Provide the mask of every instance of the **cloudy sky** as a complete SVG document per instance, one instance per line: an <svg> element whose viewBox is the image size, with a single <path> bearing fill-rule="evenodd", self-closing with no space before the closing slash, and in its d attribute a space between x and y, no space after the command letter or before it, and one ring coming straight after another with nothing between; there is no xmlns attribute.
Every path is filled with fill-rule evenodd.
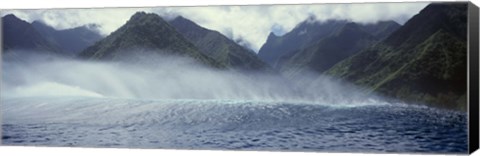
<svg viewBox="0 0 480 156"><path fill-rule="evenodd" d="M393 20L403 25L410 17L416 14L429 3L417 3L369 3L335 4L299 5L268 5L246 6L212 6L190 7L168 7L146 8L114 8L92 9L59 9L37 10L10 10L2 12L2 16L11 13L29 22L39 20L58 29L65 29L88 24L99 24L102 35L107 35L114 31L126 22L135 12L140 11L151 12L156 13L168 19L181 15L191 20L204 27L218 31L235 41L242 41L242 44L249 45L252 50L257 51L264 44L269 33L273 32L278 35L282 35L292 29L299 23L303 21L313 14L319 22L329 19L344 19L361 23L371 23L383 20Z"/></svg>

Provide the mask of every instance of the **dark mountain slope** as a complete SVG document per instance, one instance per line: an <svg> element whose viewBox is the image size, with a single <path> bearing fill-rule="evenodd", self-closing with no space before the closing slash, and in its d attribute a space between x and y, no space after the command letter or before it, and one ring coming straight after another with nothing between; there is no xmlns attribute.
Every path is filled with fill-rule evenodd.
<svg viewBox="0 0 480 156"><path fill-rule="evenodd" d="M401 27L401 25L394 21L388 20L390 21L380 21L376 23L372 23L361 25L360 25L363 30L372 35L376 38L380 40L382 40L389 36L390 34L394 32Z"/></svg>
<svg viewBox="0 0 480 156"><path fill-rule="evenodd" d="M260 50L258 56L276 68L282 67L285 62L295 55L308 47L311 47L320 42L320 41L337 34L345 25L353 23L342 20L331 20L323 22L313 21L315 19L311 18L296 26L292 31L282 36L275 36L272 32L269 36L266 42ZM387 37L391 33L400 27L400 25L393 21L380 21L376 23L364 24L357 24L359 30L363 31L374 37L377 40L381 40Z"/></svg>
<svg viewBox="0 0 480 156"><path fill-rule="evenodd" d="M467 17L466 13L467 5L464 3L434 3L429 5L411 19L403 26L382 42L376 45L366 49L334 66L326 73L364 87L369 92L376 92L408 103L423 104L458 110L466 110L466 104L466 23Z"/></svg>
<svg viewBox="0 0 480 156"><path fill-rule="evenodd" d="M361 49L365 48L378 40L375 37L363 30L360 25L353 23L348 23L339 30L333 33L332 35L321 40L319 42L297 52L285 62L281 68L281 72L286 76L294 81L302 77L307 73L311 73L311 72L320 74L342 60L354 54ZM303 80L304 85L307 85L309 81Z"/></svg>
<svg viewBox="0 0 480 156"><path fill-rule="evenodd" d="M386 39L385 43L392 46L411 46L409 48L414 45L422 42L438 31L440 28L458 38L466 40L467 30L467 26L465 23L467 22L466 13L466 6L462 4L456 3L446 4L433 4L429 5L425 8L418 14L411 18L402 28L395 32L389 37Z"/></svg>
<svg viewBox="0 0 480 156"><path fill-rule="evenodd" d="M189 41L193 44L200 49L200 51L216 60L225 64L229 67L240 70L253 71L262 71L266 70L271 71L272 69L266 64L261 60L255 54L243 47L237 44L220 33L216 31L211 30L204 28L189 20L181 16L180 16L169 22L179 32Z"/></svg>
<svg viewBox="0 0 480 156"><path fill-rule="evenodd" d="M286 55L290 55L297 50L304 48L313 43L325 37L330 35L330 34L343 26L348 21L337 21L333 20L324 22L322 23L314 21L310 19L299 24L291 31L282 36L277 36L271 32L268 37L266 42L260 49L258 55L264 61L275 67L277 66L277 62L282 56Z"/></svg>
<svg viewBox="0 0 480 156"><path fill-rule="evenodd" d="M397 29L399 25L393 21L384 21L370 24L361 24L350 22L344 24L336 30L305 47L290 53L290 55L284 55L278 60L276 66L280 69L281 73L301 86L311 86L311 82L318 76L330 68L337 63L355 54L359 51L380 41L393 31Z"/></svg>
<svg viewBox="0 0 480 156"><path fill-rule="evenodd" d="M200 52L200 50L187 40L170 25L159 16L155 14L140 12L138 12L131 17L128 22L110 35L80 53L80 57L92 59L115 60L127 58L132 56L147 55L152 53L164 55L172 55L191 58L210 66L219 67L225 67L225 64L220 63Z"/></svg>
<svg viewBox="0 0 480 156"><path fill-rule="evenodd" d="M87 47L93 45L97 41L103 37L99 33L88 27L95 27L95 25L87 25L79 27L69 29L61 30L57 30L50 26L38 21L32 22L32 26L48 40L53 43L54 43L67 53L71 55L75 55Z"/></svg>
<svg viewBox="0 0 480 156"><path fill-rule="evenodd" d="M29 23L18 18L12 14L2 17L2 25L3 49L6 53L11 50L21 50L40 51L50 53L56 53L60 52L60 48L53 43L50 42L46 39Z"/></svg>

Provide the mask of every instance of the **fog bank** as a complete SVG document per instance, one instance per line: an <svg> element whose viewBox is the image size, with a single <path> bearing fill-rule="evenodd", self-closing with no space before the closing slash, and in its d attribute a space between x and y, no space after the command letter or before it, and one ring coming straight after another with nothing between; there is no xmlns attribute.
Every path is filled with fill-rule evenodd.
<svg viewBox="0 0 480 156"><path fill-rule="evenodd" d="M365 96L356 88L328 78L317 78L316 84L311 86L294 86L279 75L255 73L242 73L234 71L209 68L191 59L180 57L156 55L137 57L125 57L128 59L121 61L92 61L41 55L36 55L32 52L10 52L3 55L2 70L2 98L40 97L56 97L67 96L117 98L142 99L227 99L288 102L286 101L297 101L319 103L341 104L364 103L372 103L375 98Z"/></svg>

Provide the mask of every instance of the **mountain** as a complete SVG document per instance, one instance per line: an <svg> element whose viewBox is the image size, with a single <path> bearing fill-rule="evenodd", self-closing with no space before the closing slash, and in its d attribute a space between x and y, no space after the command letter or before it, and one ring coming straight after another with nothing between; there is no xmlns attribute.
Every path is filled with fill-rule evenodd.
<svg viewBox="0 0 480 156"><path fill-rule="evenodd" d="M443 108L466 111L467 69L467 50L466 46L467 34L467 7L466 3L432 3L426 7L416 15L406 22L403 26L381 42L360 52L349 58L337 64L325 73L364 87L367 92L375 92L407 103L424 104Z"/></svg>
<svg viewBox="0 0 480 156"><path fill-rule="evenodd" d="M62 49L62 50L70 55L75 55L87 47L94 44L94 43L102 38L102 37L98 32L94 30L97 25L87 25L68 29L62 30L58 30L39 21L34 21L31 25L41 34L48 40L52 43L54 43Z"/></svg>
<svg viewBox="0 0 480 156"><path fill-rule="evenodd" d="M401 25L394 21L390 20L386 21L379 21L375 23L373 23L361 24L362 30L363 30L374 36L376 39L381 40L382 40L389 36L389 35L397 30L401 27Z"/></svg>
<svg viewBox="0 0 480 156"><path fill-rule="evenodd" d="M29 23L18 18L14 14L10 14L2 17L3 51L8 52L11 50L29 50L40 51L50 53L57 53L61 51L59 47L45 38Z"/></svg>
<svg viewBox="0 0 480 156"><path fill-rule="evenodd" d="M393 21L381 21L376 23L366 24L361 24L353 22L343 21L337 21L332 20L322 23L307 21L303 22L289 33L283 36L281 40L291 40L284 44L279 44L278 48L290 43L295 43L298 47L293 46L289 48L296 50L286 51L276 51L268 53L276 53L281 52L285 54L276 57L275 66L283 75L292 80L298 85L303 86L311 86L311 83L314 79L337 63L353 55L359 51L386 38L389 34L398 29L400 25ZM296 43L293 41L301 41L302 36L306 36L307 39L303 39L303 43ZM290 35L298 32L302 35Z"/></svg>
<svg viewBox="0 0 480 156"><path fill-rule="evenodd" d="M80 57L91 59L114 60L123 59L137 56L150 54L173 55L192 58L207 65L217 67L225 67L225 65L209 57L201 52L198 48L179 33L168 23L159 16L155 14L142 12L137 12L125 24L105 38L97 42L80 53ZM132 54L133 49L136 53Z"/></svg>
<svg viewBox="0 0 480 156"><path fill-rule="evenodd" d="M216 60L225 64L229 67L235 69L249 71L274 71L268 65L258 58L256 54L249 50L239 45L225 36L218 32L204 28L189 20L181 16L177 16L174 20L168 22L189 41L199 48L200 51Z"/></svg>
<svg viewBox="0 0 480 156"><path fill-rule="evenodd" d="M312 47L314 44L318 44L320 41L333 36L338 35L339 31L347 25L351 25L353 23L343 20L330 20L323 22L315 21L315 17L310 17L310 18L300 23L291 31L282 36L277 36L271 32L266 42L260 49L258 55L261 59L267 62L276 68L280 68L285 62L299 52L308 47ZM359 27L358 30L369 34L377 40L381 40L400 27L400 25L393 21L379 21L381 22L366 24L355 24Z"/></svg>
<svg viewBox="0 0 480 156"><path fill-rule="evenodd" d="M327 21L322 23L314 21L314 17L310 17L310 18L299 24L291 31L282 36L277 36L272 33L270 33L265 44L260 48L258 55L264 61L275 67L277 66L277 62L281 57L285 55L289 55L296 50L300 49L309 45L313 42L317 41L326 36L328 36L334 31L346 23L346 21L339 21L333 20Z"/></svg>
<svg viewBox="0 0 480 156"><path fill-rule="evenodd" d="M330 68L337 63L350 56L351 56L360 50L372 44L377 42L377 38L371 34L363 30L360 24L353 23L347 23L338 30L333 32L329 36L322 39L316 43L303 49L297 50L293 56L284 56L283 58L285 63L282 63L282 59L277 62L281 64L280 69L281 73L292 80L297 81L303 78L303 80L298 82L304 83L301 85L307 85L310 81L306 79L305 75L308 73L319 74Z"/></svg>

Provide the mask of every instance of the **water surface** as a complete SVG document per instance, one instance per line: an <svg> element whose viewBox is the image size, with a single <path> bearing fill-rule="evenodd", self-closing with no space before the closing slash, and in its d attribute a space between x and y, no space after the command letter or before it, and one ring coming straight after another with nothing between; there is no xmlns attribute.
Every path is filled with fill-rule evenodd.
<svg viewBox="0 0 480 156"><path fill-rule="evenodd" d="M466 153L468 148L467 137L467 121L466 114L418 106L397 104L331 104L228 100L145 100L102 98L14 98L2 100L3 129L2 140L4 145L52 146L99 147L158 148L193 149L275 150L337 152L418 152L441 153Z"/></svg>

